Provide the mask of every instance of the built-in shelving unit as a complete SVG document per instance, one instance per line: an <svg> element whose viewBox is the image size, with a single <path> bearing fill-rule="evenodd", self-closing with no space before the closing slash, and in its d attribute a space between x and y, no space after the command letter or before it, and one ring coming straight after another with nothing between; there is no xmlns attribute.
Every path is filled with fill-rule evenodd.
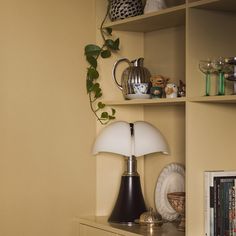
<svg viewBox="0 0 236 236"><path fill-rule="evenodd" d="M186 216L187 231L184 235L193 236L204 235L204 197L203 174L204 170L231 169L236 166L235 150L236 130L235 120L236 114L236 95L232 95L232 90L228 90L226 96L203 96L205 89L204 75L199 71L198 64L200 60L222 56L236 56L236 35L234 31L236 23L236 0L185 0L187 1L171 0L173 6L156 12L113 22L107 22L105 27L111 27L116 31L125 31L120 34L126 36L121 39L122 44L128 43L122 56L131 55L137 55L137 47L143 49L145 66L154 74L159 74L169 77L171 81L177 84L181 78L186 84L186 97L170 99L144 99L122 100L117 96L110 100L102 101L109 106L118 106L117 110L124 112L117 118L130 121L133 117L147 121L159 128L167 140L171 150L170 154L167 158L159 155L144 158L144 173L145 199L148 205L155 208L153 196L156 182L160 172L169 162L176 162L184 164L186 168ZM104 93L112 94L110 86ZM172 235L166 228L165 236ZM105 76L110 77L110 69ZM143 34L131 33L133 32L143 32ZM213 86L216 80L212 78ZM102 229L105 224L98 227ZM233 85L228 82L228 87ZM139 232L138 235L146 235ZM213 90L212 95L217 93ZM133 41L129 41L130 37Z"/></svg>

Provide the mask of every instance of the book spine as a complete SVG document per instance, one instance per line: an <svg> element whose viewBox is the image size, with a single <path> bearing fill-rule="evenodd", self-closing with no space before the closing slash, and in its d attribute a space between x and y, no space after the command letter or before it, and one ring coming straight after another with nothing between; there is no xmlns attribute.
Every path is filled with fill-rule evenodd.
<svg viewBox="0 0 236 236"><path fill-rule="evenodd" d="M234 225L233 227L234 219L234 214L235 208L234 204L235 198L234 187L231 187L229 190L229 236L233 236L234 232Z"/></svg>
<svg viewBox="0 0 236 236"><path fill-rule="evenodd" d="M209 172L205 172L204 175L204 185L205 189L204 194L204 201L205 201L204 212L205 218L204 216L205 222L205 236L211 236L210 233L210 185L209 181L210 177L210 173Z"/></svg>
<svg viewBox="0 0 236 236"><path fill-rule="evenodd" d="M230 210L232 206L230 202L231 202L231 190L234 185L234 179L230 178L224 179L220 178L220 184L218 184L219 190L218 202L218 206L216 210L218 211L218 217L216 222L215 222L217 226L217 236L229 236L230 234L230 217L229 217L231 213L229 212L232 210Z"/></svg>

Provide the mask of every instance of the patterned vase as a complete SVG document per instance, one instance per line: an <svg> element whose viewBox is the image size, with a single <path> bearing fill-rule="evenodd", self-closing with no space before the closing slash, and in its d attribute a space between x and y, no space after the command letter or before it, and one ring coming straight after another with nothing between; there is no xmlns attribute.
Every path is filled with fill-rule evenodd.
<svg viewBox="0 0 236 236"><path fill-rule="evenodd" d="M109 14L111 21L113 21L135 16L143 14L143 8L142 1L140 0L109 0L110 2L110 7Z"/></svg>

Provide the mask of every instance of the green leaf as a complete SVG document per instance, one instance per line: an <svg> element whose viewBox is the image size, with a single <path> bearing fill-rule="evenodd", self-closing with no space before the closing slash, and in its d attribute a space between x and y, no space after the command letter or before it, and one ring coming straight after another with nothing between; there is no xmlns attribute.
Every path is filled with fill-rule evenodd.
<svg viewBox="0 0 236 236"><path fill-rule="evenodd" d="M119 38L115 40L115 41L111 39L107 39L105 42L105 45L109 48L113 50L119 50Z"/></svg>
<svg viewBox="0 0 236 236"><path fill-rule="evenodd" d="M86 83L87 93L91 92L93 89L93 82L91 80L87 79Z"/></svg>
<svg viewBox="0 0 236 236"><path fill-rule="evenodd" d="M95 83L94 85L93 83L93 91L95 91L95 92L99 90L100 89L101 91L100 86L100 84L99 83Z"/></svg>
<svg viewBox="0 0 236 236"><path fill-rule="evenodd" d="M98 108L101 109L103 109L105 106L105 104L101 102L98 103Z"/></svg>
<svg viewBox="0 0 236 236"><path fill-rule="evenodd" d="M104 58L108 58L112 55L111 54L110 50L103 50L101 53L101 57Z"/></svg>
<svg viewBox="0 0 236 236"><path fill-rule="evenodd" d="M101 50L102 49L98 46L93 44L88 44L90 45L85 46L85 55L88 56L98 56L100 54Z"/></svg>
<svg viewBox="0 0 236 236"><path fill-rule="evenodd" d="M109 116L109 118L108 116L109 120L114 120L116 118L113 116Z"/></svg>
<svg viewBox="0 0 236 236"><path fill-rule="evenodd" d="M109 116L107 112L102 112L101 114L101 118L103 118L107 119Z"/></svg>
<svg viewBox="0 0 236 236"><path fill-rule="evenodd" d="M91 80L97 79L99 76L99 75L98 71L94 68L88 68L87 75L87 77Z"/></svg>
<svg viewBox="0 0 236 236"><path fill-rule="evenodd" d="M119 50L119 46L120 42L119 38L117 38L114 43L114 50Z"/></svg>
<svg viewBox="0 0 236 236"><path fill-rule="evenodd" d="M97 59L92 56L88 55L86 58L90 65L96 69L97 67Z"/></svg>
<svg viewBox="0 0 236 236"><path fill-rule="evenodd" d="M105 44L108 48L113 49L114 45L114 41L111 39L107 39L106 41L105 39Z"/></svg>
<svg viewBox="0 0 236 236"><path fill-rule="evenodd" d="M99 90L96 90L95 92L95 96L94 94L95 98L99 98L102 97L102 93L100 88Z"/></svg>
<svg viewBox="0 0 236 236"><path fill-rule="evenodd" d="M112 28L108 27L106 28L105 29L107 33L107 34L111 36L112 34Z"/></svg>
<svg viewBox="0 0 236 236"><path fill-rule="evenodd" d="M112 116L114 116L116 112L117 111L113 108L111 109L112 111Z"/></svg>

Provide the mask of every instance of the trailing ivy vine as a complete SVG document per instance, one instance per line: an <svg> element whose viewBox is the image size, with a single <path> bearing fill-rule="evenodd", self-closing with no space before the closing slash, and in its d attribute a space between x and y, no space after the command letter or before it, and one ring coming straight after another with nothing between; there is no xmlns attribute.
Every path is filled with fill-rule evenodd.
<svg viewBox="0 0 236 236"><path fill-rule="evenodd" d="M97 100L102 97L102 90L98 81L99 75L97 68L98 63L98 59L101 58L105 59L111 57L112 53L113 53L119 50L119 46L120 42L118 38L114 40L112 38L112 29L103 27L106 19L109 13L110 1L108 1L108 6L106 14L101 24L100 28L100 32L103 40L103 44L101 46L93 44L89 44L85 46L85 53L86 59L90 66L87 69L87 73L86 84L87 92L89 97L90 107L97 119L102 125L104 125L115 119L116 110L112 108L111 109L110 113L109 113L103 109L107 106L102 102Z"/></svg>

